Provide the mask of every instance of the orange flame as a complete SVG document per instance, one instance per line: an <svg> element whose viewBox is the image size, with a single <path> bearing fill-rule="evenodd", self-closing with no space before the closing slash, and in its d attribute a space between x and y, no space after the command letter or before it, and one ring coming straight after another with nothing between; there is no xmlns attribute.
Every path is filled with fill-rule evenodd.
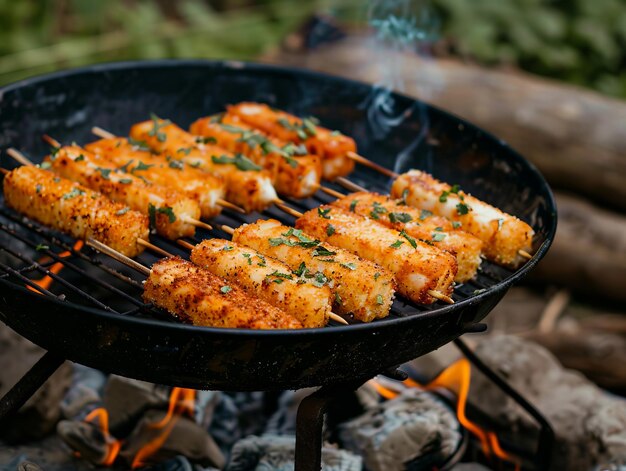
<svg viewBox="0 0 626 471"><path fill-rule="evenodd" d="M461 358L447 368L437 377L432 381L426 385L422 385L409 378L402 383L407 387L429 389L442 388L446 388L456 393L458 399L457 402L456 412L460 423L469 431L477 437L480 442L484 454L488 457L494 455L503 460L514 463L516 471L519 471L521 466L519 461L502 449L495 433L483 430L476 424L468 419L465 412L471 379L471 365L467 359ZM373 385L381 396L390 399L396 397L399 393L383 386L379 382L373 381Z"/></svg>
<svg viewBox="0 0 626 471"><path fill-rule="evenodd" d="M98 419L99 426L107 445L107 452L100 464L104 466L112 466L121 448L122 442L116 439L110 435L109 430L108 411L103 408L96 408L85 418L85 422L91 423L96 419Z"/></svg>
<svg viewBox="0 0 626 471"><path fill-rule="evenodd" d="M54 280L50 275L46 275L38 280L33 280L34 284L44 289L49 289L52 284ZM57 275L64 267L63 262L57 262L50 267L49 271L53 274ZM73 248L76 251L80 251L84 244L83 240L78 240L74 245ZM73 253L70 251L65 251L58 254L58 257L63 258L69 257ZM36 293L41 294L37 289L29 285L26 285L26 288ZM49 257L44 257L40 262L47 258Z"/></svg>
<svg viewBox="0 0 626 471"><path fill-rule="evenodd" d="M132 464L132 470L147 465L146 459L158 451L166 441L179 418L184 414L193 415L195 402L195 390L182 388L173 388L170 395L168 411L164 417L160 421L149 424L149 427L157 430L162 429L162 432L149 442L139 449L134 458Z"/></svg>

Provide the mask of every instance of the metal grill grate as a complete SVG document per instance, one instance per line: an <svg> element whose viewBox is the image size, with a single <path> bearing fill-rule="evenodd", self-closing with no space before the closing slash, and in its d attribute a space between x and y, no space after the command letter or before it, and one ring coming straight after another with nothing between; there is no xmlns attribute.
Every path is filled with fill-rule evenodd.
<svg viewBox="0 0 626 471"><path fill-rule="evenodd" d="M65 301L100 309L123 316L151 317L167 322L176 322L172 317L149 304L144 303L141 298L144 276L108 257L97 252L86 246L79 251L72 248L75 241L66 236L25 218L4 206L4 196L0 197L0 277L21 286L28 285L46 296L53 296ZM484 260L477 276L469 282L456 286L452 298L458 302L492 286L512 275L512 271ZM274 206L260 214L243 215L225 210L214 222L234 227L255 221L259 218L273 218L292 226L295 219ZM388 193L389 183L387 178L368 169L357 168L349 179L371 191ZM406 316L442 308L445 304L439 302L426 306L413 304L398 296L393 304L390 318ZM319 191L313 197L300 200L286 199L291 206L300 211L305 211L335 199ZM188 258L189 253L174 242L153 234L150 242L173 254ZM220 238L231 239L229 235L217 229L211 231L197 229L196 236L187 240L195 244L206 238ZM158 255L145 251L136 260L149 267L159 259ZM34 281L46 275L54 280L49 290L37 286ZM65 267L59 274L50 273L50 266L60 261ZM336 184L326 182L325 185L344 193L349 193L346 189ZM59 257L60 252L70 251L69 257ZM328 327L336 327L340 325L331 322ZM48 247L41 249L42 244Z"/></svg>

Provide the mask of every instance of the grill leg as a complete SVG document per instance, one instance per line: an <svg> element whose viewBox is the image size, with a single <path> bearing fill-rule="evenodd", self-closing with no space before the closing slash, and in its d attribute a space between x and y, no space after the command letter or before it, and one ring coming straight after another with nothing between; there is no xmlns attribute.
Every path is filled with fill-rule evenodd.
<svg viewBox="0 0 626 471"><path fill-rule="evenodd" d="M298 408L296 422L295 471L320 471L322 451L324 418L329 404L343 393L357 390L367 379L339 386L323 387L302 400Z"/></svg>
<svg viewBox="0 0 626 471"><path fill-rule="evenodd" d="M66 360L50 352L46 352L31 368L0 400L0 421L10 416L18 411L26 402L61 365Z"/></svg>

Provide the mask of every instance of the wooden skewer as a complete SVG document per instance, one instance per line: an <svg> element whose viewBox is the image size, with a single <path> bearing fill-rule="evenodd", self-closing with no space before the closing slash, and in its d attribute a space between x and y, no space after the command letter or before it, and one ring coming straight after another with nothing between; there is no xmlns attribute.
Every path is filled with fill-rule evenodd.
<svg viewBox="0 0 626 471"><path fill-rule="evenodd" d="M230 226L224 225L219 225L218 228L230 235L232 236L234 233L235 229L231 228Z"/></svg>
<svg viewBox="0 0 626 471"><path fill-rule="evenodd" d="M13 148L7 149L7 154L23 165L28 166L34 166L33 162L31 161L21 153ZM150 249L162 255L168 256L172 256L172 255L155 245L143 239L139 238L138 240L138 244ZM214 229L210 225L192 218L185 218L185 222L187 222L196 226L210 230Z"/></svg>
<svg viewBox="0 0 626 471"><path fill-rule="evenodd" d="M331 312L329 315L329 318L335 321L344 325L349 325L347 321L343 318L337 314ZM180 239L176 242L183 247L189 250L193 250L194 249L194 245L184 240ZM232 228L228 228L231 229L232 231Z"/></svg>
<svg viewBox="0 0 626 471"><path fill-rule="evenodd" d="M212 231L213 227L207 223L191 217L185 217L181 219L182 221L199 228L201 228ZM18 161L27 165L33 165L25 156L15 149L11 148L7 152ZM44 135L43 138L47 143L56 147L60 146L59 142L53 138L47 135ZM24 163L28 161L28 164Z"/></svg>
<svg viewBox="0 0 626 471"><path fill-rule="evenodd" d="M281 200L276 200L275 203L276 207L277 207L284 212L292 216L297 218L303 215L302 214L302 213L288 206Z"/></svg>
<svg viewBox="0 0 626 471"><path fill-rule="evenodd" d="M4 168L0 168L0 173L2 173L4 175L8 175L10 172L10 170Z"/></svg>
<svg viewBox="0 0 626 471"><path fill-rule="evenodd" d="M363 165L373 169L391 178L396 178L400 175L360 155L353 152L349 152L345 155L351 159ZM341 178L336 180L348 189L355 188L360 188L357 190L352 191L368 191L344 178ZM531 259L533 256L523 249L518 250L519 255L526 259Z"/></svg>
<svg viewBox="0 0 626 471"><path fill-rule="evenodd" d="M456 302L452 298L446 295L435 290L430 290L426 292L431 296L435 298L448 304L453 304ZM291 215L295 217L301 217L303 214L294 209L281 203L275 202L276 206L286 213ZM228 232L224 228L229 226L222 225L220 228L226 232ZM232 230L231 228L228 229Z"/></svg>
<svg viewBox="0 0 626 471"><path fill-rule="evenodd" d="M399 175L396 173L374 162L373 162L358 154L350 151L346 153L347 157L363 165L373 169L391 178L397 178Z"/></svg>
<svg viewBox="0 0 626 471"><path fill-rule="evenodd" d="M163 256L168 257L173 257L173 254L172 254L157 246L143 239L139 238L138 240L138 244L155 252Z"/></svg>
<svg viewBox="0 0 626 471"><path fill-rule="evenodd" d="M327 187L320 185L319 185L318 189L327 194L336 198L340 199L344 197L345 195L337 191Z"/></svg>
<svg viewBox="0 0 626 471"><path fill-rule="evenodd" d="M36 165L20 152L13 148L9 148L6 153L19 163L26 166L31 166Z"/></svg>
<svg viewBox="0 0 626 471"><path fill-rule="evenodd" d="M218 198L216 202L219 206L235 211L241 214L247 214L245 210L242 208L222 198ZM99 137L106 139L112 139L117 137L116 135L104 129L97 126L93 126L91 130L93 134Z"/></svg>
<svg viewBox="0 0 626 471"><path fill-rule="evenodd" d="M343 177L340 177L336 179L336 181L345 188L353 192L366 192L369 191L365 188L358 185Z"/></svg>
<svg viewBox="0 0 626 471"><path fill-rule="evenodd" d="M86 242L88 245L103 253L120 262L146 275L150 275L150 269L130 258L126 256L104 244L92 238L88 238Z"/></svg>

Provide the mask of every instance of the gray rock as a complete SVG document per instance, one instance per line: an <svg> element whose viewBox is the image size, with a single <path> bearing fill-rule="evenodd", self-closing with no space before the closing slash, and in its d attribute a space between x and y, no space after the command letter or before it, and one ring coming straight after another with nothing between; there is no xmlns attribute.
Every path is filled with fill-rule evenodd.
<svg viewBox="0 0 626 471"><path fill-rule="evenodd" d="M341 425L339 434L343 445L349 450L362 456L367 469L374 471L386 471L403 470L408 462L426 455L435 463L441 463L457 449L461 439L460 426L453 411L431 393L418 389L407 389L394 399L384 402L369 410L364 414Z"/></svg>
<svg viewBox="0 0 626 471"><path fill-rule="evenodd" d="M295 437L270 435L264 435L260 437L251 436L241 440L233 447L230 461L224 471L290 471L294 470ZM362 471L362 461L360 457L354 455L347 451L334 448L324 445L322 452L322 471Z"/></svg>

